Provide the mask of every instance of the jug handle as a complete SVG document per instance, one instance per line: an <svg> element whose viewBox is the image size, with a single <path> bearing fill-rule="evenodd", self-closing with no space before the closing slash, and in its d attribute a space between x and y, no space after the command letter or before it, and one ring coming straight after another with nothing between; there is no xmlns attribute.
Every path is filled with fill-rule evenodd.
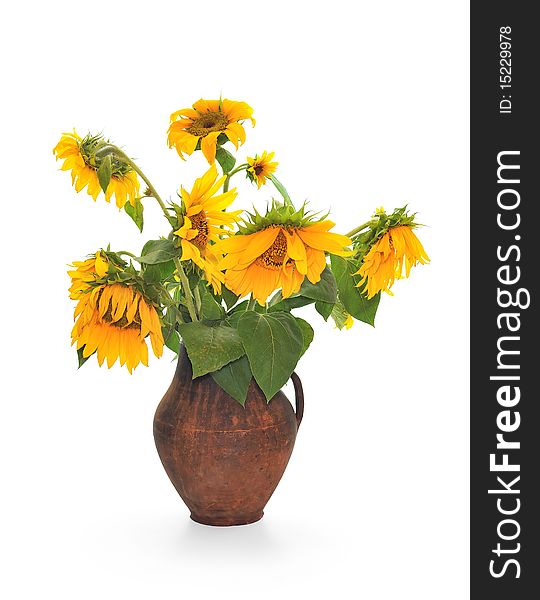
<svg viewBox="0 0 540 600"><path fill-rule="evenodd" d="M303 417L304 409L304 397L302 384L300 379L294 371L291 375L291 377L294 387L295 393L296 415L297 429L299 428Z"/></svg>

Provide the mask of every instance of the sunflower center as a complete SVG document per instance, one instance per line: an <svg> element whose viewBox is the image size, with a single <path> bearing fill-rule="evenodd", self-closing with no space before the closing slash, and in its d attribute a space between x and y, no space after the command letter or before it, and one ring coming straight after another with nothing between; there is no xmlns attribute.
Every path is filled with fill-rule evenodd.
<svg viewBox="0 0 540 600"><path fill-rule="evenodd" d="M129 324L125 312L119 320L112 322L112 311L110 305L108 309L102 318L104 322L112 326L122 329L140 329L141 325L140 315L138 309L133 321Z"/></svg>
<svg viewBox="0 0 540 600"><path fill-rule="evenodd" d="M203 137L212 132L221 131L225 130L228 124L228 119L222 112L206 112L196 119L194 119L192 125L185 129L189 133L198 137Z"/></svg>
<svg viewBox="0 0 540 600"><path fill-rule="evenodd" d="M141 325L141 320L140 313L138 307L134 317L133 321L129 323L126 314L126 310L120 319L113 321L112 310L112 302L109 300L109 304L105 313L102 318L103 321L109 325L122 329L140 329ZM101 289L99 296L100 298L102 290Z"/></svg>
<svg viewBox="0 0 540 600"><path fill-rule="evenodd" d="M201 253L205 250L207 245L208 241L209 228L205 212L202 209L200 212L190 217L192 228L198 230L197 236L189 241L198 248Z"/></svg>
<svg viewBox="0 0 540 600"><path fill-rule="evenodd" d="M256 264L262 267L273 270L278 270L282 268L287 254L287 242L285 236L281 230L272 245L255 260Z"/></svg>
<svg viewBox="0 0 540 600"><path fill-rule="evenodd" d="M261 174L264 170L264 168L262 165L258 164L254 166L254 171L257 176Z"/></svg>

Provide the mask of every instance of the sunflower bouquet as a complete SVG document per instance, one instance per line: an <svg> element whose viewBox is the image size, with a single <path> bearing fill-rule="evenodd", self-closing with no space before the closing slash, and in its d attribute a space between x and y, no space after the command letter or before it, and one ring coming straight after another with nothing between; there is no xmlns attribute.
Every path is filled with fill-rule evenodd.
<svg viewBox="0 0 540 600"><path fill-rule="evenodd" d="M117 361L131 372L141 363L148 366L148 339L155 357L162 357L164 345L177 355L185 346L195 378L207 375L242 405L253 377L268 401L281 389L314 339L313 327L293 312L310 304L325 322L331 319L339 329L350 329L355 319L373 326L382 291L390 293L396 279L408 277L412 267L430 261L414 230L419 226L404 206L389 214L378 208L371 218L345 235L332 231L335 225L326 214L315 211L306 203L296 205L275 175L278 166L273 153L265 151L240 161L236 154L246 140L245 123L255 126L252 108L244 102L200 99L191 107L171 113L167 142L183 160L201 150L210 168L190 186L181 186L176 199L165 202L142 170L123 150L98 134L79 136L76 132L63 134L53 152L71 176L76 192L86 191L95 200L102 194L108 203L113 198L142 232L146 202L157 202L169 228L164 237L147 241L138 254L102 247L82 261L72 263L70 296L76 303L72 342L76 347L80 366L95 353L99 365L113 366ZM232 180L242 174L259 189L273 186L278 196L267 200L265 209L230 210L238 194Z"/></svg>

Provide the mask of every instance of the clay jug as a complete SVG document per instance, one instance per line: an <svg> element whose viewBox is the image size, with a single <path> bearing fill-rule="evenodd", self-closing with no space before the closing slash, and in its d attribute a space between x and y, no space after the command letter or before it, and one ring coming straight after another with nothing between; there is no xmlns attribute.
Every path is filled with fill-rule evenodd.
<svg viewBox="0 0 540 600"><path fill-rule="evenodd" d="M295 372L291 376L296 394L296 415L286 396L280 391L267 403L263 393L255 381L251 381L244 408L216 384L209 374L193 380L191 365L183 346L180 351L177 368L171 385L157 408L154 419L154 437L159 456L172 483L190 510L192 519L205 525L228 526L252 523L262 518L264 508L281 479L291 455L303 413L303 394L301 382Z"/></svg>

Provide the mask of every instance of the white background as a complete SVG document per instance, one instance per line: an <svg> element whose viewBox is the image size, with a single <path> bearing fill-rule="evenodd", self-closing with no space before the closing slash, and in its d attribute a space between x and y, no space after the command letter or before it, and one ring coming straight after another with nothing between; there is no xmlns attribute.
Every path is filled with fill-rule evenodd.
<svg viewBox="0 0 540 600"><path fill-rule="evenodd" d="M1 470L0 595L7 600L32 599L202 598L245 599L329 597L334 598L455 600L468 597L468 312L468 3L463 1L198 2L52 2L13 3L4 9L0 41L3 67L0 153L2 174L2 361L0 433ZM207 164L200 154L185 164L165 144L169 113L202 98L220 95L252 104L258 122L241 154L275 150L280 177L298 203L307 197L317 209L331 208L337 231L346 232L382 205L389 209L408 203L426 226L419 234L433 262L394 286L395 297L384 296L374 329L358 323L341 333L309 311L317 330L314 344L298 368L305 386L306 412L291 462L260 524L221 530L194 524L162 469L152 439L152 415L174 372L169 355L132 375L119 368L99 369L92 360L79 371L69 342L73 306L67 297L67 264L111 242L114 248L139 251L145 239L167 233L157 209L147 202L145 236L115 207L73 191L68 175L59 171L50 151L63 131L101 130L131 153L167 198L203 172ZM240 180L237 208L255 202L261 209L272 191L254 189Z"/></svg>

